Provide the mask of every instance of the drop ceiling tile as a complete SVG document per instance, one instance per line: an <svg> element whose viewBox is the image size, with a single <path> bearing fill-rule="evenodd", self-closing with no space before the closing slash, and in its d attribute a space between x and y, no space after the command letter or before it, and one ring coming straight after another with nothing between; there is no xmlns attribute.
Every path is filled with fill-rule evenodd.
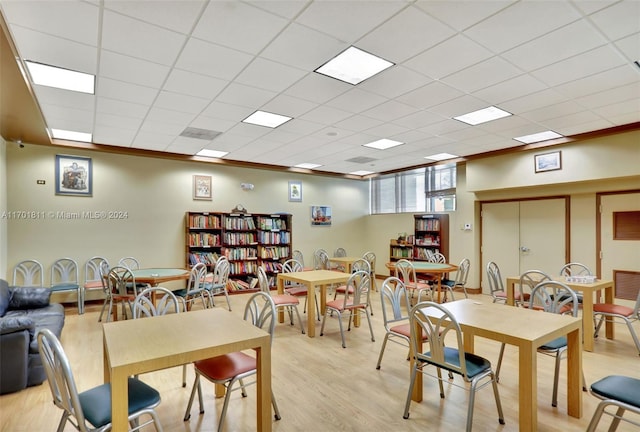
<svg viewBox="0 0 640 432"><path fill-rule="evenodd" d="M254 108L252 112L259 108L277 95L276 92L256 88L237 83L233 83L228 86L217 96L216 101L218 102L231 104Z"/></svg>
<svg viewBox="0 0 640 432"><path fill-rule="evenodd" d="M93 140L95 143L107 145L114 145L124 147L130 147L132 142L135 137L137 131L124 129L116 125L116 127L111 127L100 124L96 124L93 134Z"/></svg>
<svg viewBox="0 0 640 432"><path fill-rule="evenodd" d="M160 88L169 73L169 68L166 66L108 51L102 51L101 56L99 70L99 76L137 85L155 88Z"/></svg>
<svg viewBox="0 0 640 432"><path fill-rule="evenodd" d="M620 85L632 84L640 82L640 76L637 71L626 65L612 69L554 87L556 90L569 98L577 97L600 92L609 89L614 82Z"/></svg>
<svg viewBox="0 0 640 432"><path fill-rule="evenodd" d="M501 104L501 108L517 116L519 113L562 102L568 100L568 98L559 92L553 89L545 89L538 92L504 102Z"/></svg>
<svg viewBox="0 0 640 432"><path fill-rule="evenodd" d="M404 103L423 109L438 105L447 101L455 99L464 95L462 91L458 90L439 81L435 81L411 92L398 97L397 100Z"/></svg>
<svg viewBox="0 0 640 432"><path fill-rule="evenodd" d="M139 1L104 0L104 5L106 9L114 10L124 15L136 18L142 21L188 35L207 2L203 0L175 1L163 1L161 8L155 2Z"/></svg>
<svg viewBox="0 0 640 432"><path fill-rule="evenodd" d="M319 104L305 100L286 95L280 94L262 106L261 109L268 112L284 115L295 118L317 107Z"/></svg>
<svg viewBox="0 0 640 432"><path fill-rule="evenodd" d="M446 120L437 123L431 124L417 129L418 130L429 135L435 135L439 136L466 128L468 126L461 122L454 120Z"/></svg>
<svg viewBox="0 0 640 432"><path fill-rule="evenodd" d="M211 130L221 132L225 132L229 130L234 126L235 126L236 122L218 118L209 117L204 115L200 115L191 122L189 126L201 129Z"/></svg>
<svg viewBox="0 0 640 432"><path fill-rule="evenodd" d="M533 122L540 122L557 117L561 117L580 112L585 109L573 101L565 101L563 102L551 105L519 114L520 116Z"/></svg>
<svg viewBox="0 0 640 432"><path fill-rule="evenodd" d="M590 20L607 36L609 40L616 40L638 32L640 25L640 3L636 0L627 0L616 3L589 16Z"/></svg>
<svg viewBox="0 0 640 432"><path fill-rule="evenodd" d="M255 7L259 8L287 19L292 19L300 13L306 6L306 2L290 1L272 1L266 2L263 0L257 0L253 1L244 1L247 3Z"/></svg>
<svg viewBox="0 0 640 432"><path fill-rule="evenodd" d="M193 155L198 152L203 148L206 143L207 142L203 140L185 137L177 137L164 151L181 154Z"/></svg>
<svg viewBox="0 0 640 432"><path fill-rule="evenodd" d="M372 31L367 34L357 43L358 47L395 63L400 63L418 54L427 48L435 45L454 35L455 31L417 8L409 6Z"/></svg>
<svg viewBox="0 0 640 432"><path fill-rule="evenodd" d="M153 106L177 111L185 113L198 114L202 112L209 103L209 99L205 99L171 92L165 91L161 91Z"/></svg>
<svg viewBox="0 0 640 432"><path fill-rule="evenodd" d="M638 121L640 118L640 99L635 97L627 100L609 105L603 106L595 109L594 112L598 113L604 117L617 117L617 116L629 114Z"/></svg>
<svg viewBox="0 0 640 432"><path fill-rule="evenodd" d="M166 109L158 107L152 107L149 111L147 116L147 120L158 122L162 122L168 124L177 125L185 127L195 118L195 115L190 113L185 113ZM182 129L178 132L178 133L182 133Z"/></svg>
<svg viewBox="0 0 640 432"><path fill-rule="evenodd" d="M573 113L569 113L566 115L558 115L544 120L544 126L551 130L561 134L570 128L591 123L591 124L602 120L601 117L590 111L581 111Z"/></svg>
<svg viewBox="0 0 640 432"><path fill-rule="evenodd" d="M621 51L626 57L630 62L638 61L640 57L639 53L640 51L640 31L634 34L625 38L619 40L614 43L615 47Z"/></svg>
<svg viewBox="0 0 640 432"><path fill-rule="evenodd" d="M379 74L372 77L359 84L359 88L389 98L393 98L413 91L433 81L425 76L405 67L396 65Z"/></svg>
<svg viewBox="0 0 640 432"><path fill-rule="evenodd" d="M397 119L393 121L396 124L409 128L419 128L431 124L437 123L447 119L441 115L427 111L420 111L402 118Z"/></svg>
<svg viewBox="0 0 640 432"><path fill-rule="evenodd" d="M354 113L368 109L387 101L388 99L372 93L361 90L358 88L352 88L352 89L338 96L327 103L328 106L337 108Z"/></svg>
<svg viewBox="0 0 640 432"><path fill-rule="evenodd" d="M293 142L300 138L300 135L295 133L290 132L277 128L271 131L257 139L257 141L259 148L263 148L261 144L263 140L272 142L277 143L281 145Z"/></svg>
<svg viewBox="0 0 640 432"><path fill-rule="evenodd" d="M453 28L460 31L464 30L490 17L516 1L514 0L503 0L485 1L461 0L454 2L446 1L420 0L415 4L430 15L446 23Z"/></svg>
<svg viewBox="0 0 640 432"><path fill-rule="evenodd" d="M314 73L307 75L284 92L284 94L318 103L324 103L351 89L352 85Z"/></svg>
<svg viewBox="0 0 640 432"><path fill-rule="evenodd" d="M147 115L149 108L147 105L137 104L104 97L97 97L96 108L97 113L111 114L129 117L133 118L142 119Z"/></svg>
<svg viewBox="0 0 640 432"><path fill-rule="evenodd" d="M252 124L244 123L236 123L236 125L229 130L229 133L235 135L243 135L255 139L265 135L272 131L272 128L260 126Z"/></svg>
<svg viewBox="0 0 640 432"><path fill-rule="evenodd" d="M290 132L299 134L302 136L308 134L314 133L320 130L325 127L325 125L318 123L297 118L294 118L279 127L283 129Z"/></svg>
<svg viewBox="0 0 640 432"><path fill-rule="evenodd" d="M598 119L587 123L559 128L556 132L561 134L567 136L585 133L590 132L594 130L594 128L601 129L606 129L616 125L625 124L640 121L640 117L636 116L635 118L629 118L625 120L621 123L615 123L615 122L602 119Z"/></svg>
<svg viewBox="0 0 640 432"><path fill-rule="evenodd" d="M41 104L64 107L80 110L93 110L96 99L94 95L90 94L77 92L39 85L34 85L33 88L35 94Z"/></svg>
<svg viewBox="0 0 640 432"><path fill-rule="evenodd" d="M190 72L178 69L173 69L169 75L163 89L170 92L179 93L195 97L213 99L229 84L229 81Z"/></svg>
<svg viewBox="0 0 640 432"><path fill-rule="evenodd" d="M576 102L585 107L591 109L616 103L625 101L629 99L635 99L634 98L640 102L640 82L636 82L630 84L602 91L602 92L595 93L585 96L575 98Z"/></svg>
<svg viewBox="0 0 640 432"><path fill-rule="evenodd" d="M408 130L407 128L391 123L387 123L371 128L365 131L368 135L376 136L382 138L392 138L396 135L407 132Z"/></svg>
<svg viewBox="0 0 640 432"><path fill-rule="evenodd" d="M523 74L488 87L479 90L472 93L474 96L487 102L488 105L498 105L503 102L521 97L543 90L547 87L539 80L528 74Z"/></svg>
<svg viewBox="0 0 640 432"><path fill-rule="evenodd" d="M327 125L333 124L352 116L354 113L349 112L336 108L324 105L322 105L299 117L305 120L322 124Z"/></svg>
<svg viewBox="0 0 640 432"><path fill-rule="evenodd" d="M522 71L513 66L506 61L499 57L493 57L488 59L446 77L441 81L451 86L469 93L482 89L513 78L522 74Z"/></svg>
<svg viewBox="0 0 640 432"><path fill-rule="evenodd" d="M162 121L156 120L145 120L142 124L140 128L140 132L154 133L171 136L175 138L189 125L187 124L167 123Z"/></svg>
<svg viewBox="0 0 640 432"><path fill-rule="evenodd" d="M383 123L383 121L367 116L361 115L354 115L346 119L335 123L335 126L356 132L360 132L377 126Z"/></svg>
<svg viewBox="0 0 640 432"><path fill-rule="evenodd" d="M255 137L245 135L241 135L231 132L227 132L217 137L211 142L204 147L210 149L224 151L230 151L245 145L253 141L254 141Z"/></svg>
<svg viewBox="0 0 640 432"><path fill-rule="evenodd" d="M132 147L137 148L150 150L163 151L168 147L175 138L175 135L164 134L156 132L150 131L140 131L133 140Z"/></svg>
<svg viewBox="0 0 640 432"><path fill-rule="evenodd" d="M165 65L173 65L177 56L186 40L185 35L175 32L109 11L104 11L101 44L103 49Z"/></svg>
<svg viewBox="0 0 640 432"><path fill-rule="evenodd" d="M409 105L392 100L389 100L363 112L363 115L383 121L390 121L416 113L418 109Z"/></svg>
<svg viewBox="0 0 640 432"><path fill-rule="evenodd" d="M213 100L203 112L202 115L209 117L222 119L231 121L238 122L251 115L254 111L252 108L248 107L225 103Z"/></svg>
<svg viewBox="0 0 640 432"><path fill-rule="evenodd" d="M461 97L447 101L435 106L430 107L428 111L441 115L446 118L450 118L485 108L487 107L486 102L483 101L470 95L463 95Z"/></svg>
<svg viewBox="0 0 640 432"><path fill-rule="evenodd" d="M281 92L292 85L308 73L307 72L265 59L261 58L257 58L252 62L236 77L235 82L262 89L277 92Z"/></svg>
<svg viewBox="0 0 640 432"><path fill-rule="evenodd" d="M110 129L112 134L118 129L136 132L140 127L144 119L129 116L103 112L97 112L95 118L96 129L99 125L103 130Z"/></svg>
<svg viewBox="0 0 640 432"><path fill-rule="evenodd" d="M260 51L287 25L288 21L271 13L241 2L233 1L214 1L209 3L193 31L193 36L211 42L248 53L256 54Z"/></svg>
<svg viewBox="0 0 640 432"><path fill-rule="evenodd" d="M44 116L50 128L69 130L81 132L86 132L90 133L93 125L93 110L83 109L78 109L71 107L66 107L58 105L48 104L41 104L41 108Z"/></svg>
<svg viewBox="0 0 640 432"><path fill-rule="evenodd" d="M254 58L251 55L222 46L193 38L190 38L185 45L178 58L175 67L182 70L218 78L225 80L231 80L237 76L250 62Z"/></svg>

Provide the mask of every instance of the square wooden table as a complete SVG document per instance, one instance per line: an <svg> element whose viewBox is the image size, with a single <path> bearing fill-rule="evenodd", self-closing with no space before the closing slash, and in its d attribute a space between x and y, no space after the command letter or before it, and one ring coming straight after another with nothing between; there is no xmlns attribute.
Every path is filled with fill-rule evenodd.
<svg viewBox="0 0 640 432"><path fill-rule="evenodd" d="M436 301L441 304L441 298L442 286L441 282L443 275L458 270L458 266L450 263L436 263L425 261L411 261L415 270L415 274L422 274L435 275L435 281L437 296ZM389 262L384 265L392 272L395 272L395 262Z"/></svg>
<svg viewBox="0 0 640 432"><path fill-rule="evenodd" d="M315 336L315 323L316 319L315 314L316 307L315 292L315 287L320 287L320 313L324 315L326 308L326 289L327 285L342 283L346 283L351 275L348 273L329 270L314 270L310 271L283 273L279 273L277 277L277 290L278 294L284 294L284 281L290 281L296 283L305 285L307 288L307 336L311 338ZM279 322L284 322L284 311L279 311Z"/></svg>
<svg viewBox="0 0 640 432"><path fill-rule="evenodd" d="M466 299L446 303L442 305L454 315L462 329L465 348L466 352L474 352L474 337L479 336L517 346L519 351L519 378L518 382L519 404L519 431L537 431L537 348L550 341L566 335L568 343L567 356L567 409L570 416L578 418L582 417L582 355L581 342L582 322L580 318L520 308L508 307L502 304L488 303ZM412 399L418 402L422 401L422 374L417 374Z"/></svg>
<svg viewBox="0 0 640 432"><path fill-rule="evenodd" d="M594 331L595 327L594 323L593 314L594 294L601 290L604 290L604 295L605 303L614 303L614 297L615 293L613 280L598 280L592 283L576 283L559 280L575 291L583 293L582 316L584 333L583 348L591 353L594 349ZM520 276L514 276L506 278L507 304L511 305L515 304L514 296L516 287L520 282ZM615 335L613 321L605 320L606 338L610 339L614 339Z"/></svg>
<svg viewBox="0 0 640 432"><path fill-rule="evenodd" d="M177 366L228 353L249 349L255 349L257 356L257 431L272 431L271 408L271 354L269 334L225 310L214 308L140 319L103 323L104 382L111 382L113 432L128 431L127 413L128 401L127 380L130 376Z"/></svg>
<svg viewBox="0 0 640 432"><path fill-rule="evenodd" d="M354 256L348 256L344 257L330 257L328 262L336 264L344 269L343 271L346 273L351 273L351 268L353 263L358 260L363 259L362 257Z"/></svg>

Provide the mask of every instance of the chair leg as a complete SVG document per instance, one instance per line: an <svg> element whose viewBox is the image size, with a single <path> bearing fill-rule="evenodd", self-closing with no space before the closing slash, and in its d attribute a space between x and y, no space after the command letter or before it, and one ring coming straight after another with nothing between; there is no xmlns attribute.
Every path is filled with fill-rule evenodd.
<svg viewBox="0 0 640 432"><path fill-rule="evenodd" d="M342 320L342 316L341 312L337 312L337 316L339 324L340 331L342 342L342 347L345 348L346 348L346 344L345 339L343 325ZM351 321L351 313L350 316L349 321Z"/></svg>
<svg viewBox="0 0 640 432"><path fill-rule="evenodd" d="M58 425L57 432L63 432L67 421L69 417L69 413L65 411L64 410Z"/></svg>
<svg viewBox="0 0 640 432"><path fill-rule="evenodd" d="M498 413L499 419L499 423L503 425L505 424L504 416L498 389L496 376L492 373L491 377L494 394L494 397L496 401L496 405Z"/></svg>
<svg viewBox="0 0 640 432"><path fill-rule="evenodd" d="M301 330L302 334L305 334L305 332L303 324L300 316L299 311L297 307L294 307L295 313L297 317Z"/></svg>
<svg viewBox="0 0 640 432"><path fill-rule="evenodd" d="M225 397L218 425L218 432L222 432L223 428L223 424L225 419L228 406L230 398L231 390L235 380L231 380L228 385L225 393ZM246 392L245 394L244 386L242 386L242 392L244 397L246 397Z"/></svg>
<svg viewBox="0 0 640 432"><path fill-rule="evenodd" d="M183 388L186 387L186 382L187 368L187 364L183 365L182 380L182 386Z"/></svg>
<svg viewBox="0 0 640 432"><path fill-rule="evenodd" d="M186 421L191 417L190 413L195 396L196 392L200 393L199 394L200 404L200 414L204 413L202 402L202 396L200 390L199 392L200 386L200 376L196 371L194 382L188 403L183 420Z"/></svg>
<svg viewBox="0 0 640 432"><path fill-rule="evenodd" d="M415 381L417 374L417 370L418 364L416 360L416 363L413 368L412 370L407 397L405 405L405 408L403 416L404 420L409 418L409 412L411 400L411 398L413 391Z"/></svg>
<svg viewBox="0 0 640 432"><path fill-rule="evenodd" d="M376 367L376 368L378 371L381 367L381 363L386 345L389 337L389 333L387 332L385 335L381 348L378 359Z"/></svg>
<svg viewBox="0 0 640 432"><path fill-rule="evenodd" d="M639 354L640 356L640 341L630 321L625 319L628 328L634 341Z"/></svg>
<svg viewBox="0 0 640 432"><path fill-rule="evenodd" d="M364 312L364 313L367 318L367 319L369 326L371 337L371 341L375 343L375 339L374 335L370 318L369 314L367 314L367 311L365 307ZM358 311L357 313L359 313Z"/></svg>
<svg viewBox="0 0 640 432"><path fill-rule="evenodd" d="M560 366L561 356L561 352L557 352L556 355L555 364L554 379L552 399L552 405L553 407L557 407L557 398L558 386Z"/></svg>
<svg viewBox="0 0 640 432"><path fill-rule="evenodd" d="M505 343L502 343L501 346L496 369L495 374L496 383L497 382L499 382L499 376L501 368L503 358L506 345Z"/></svg>

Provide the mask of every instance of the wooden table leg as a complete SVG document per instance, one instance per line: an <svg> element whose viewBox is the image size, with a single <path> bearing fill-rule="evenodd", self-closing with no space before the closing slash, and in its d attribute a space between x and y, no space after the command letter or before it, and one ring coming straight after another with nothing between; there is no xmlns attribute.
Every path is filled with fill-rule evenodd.
<svg viewBox="0 0 640 432"><path fill-rule="evenodd" d="M582 418L582 412L582 349L581 338L582 329L579 328L567 334L567 340L568 344L567 353L567 410L569 415L576 418Z"/></svg>
<svg viewBox="0 0 640 432"><path fill-rule="evenodd" d="M537 351L530 343L526 346L519 346L519 431L524 432L534 432L537 428Z"/></svg>
<svg viewBox="0 0 640 432"><path fill-rule="evenodd" d="M595 351L594 350L594 331L593 308L593 292L589 292L583 294L582 311L582 318L584 333L584 350L591 352Z"/></svg>
<svg viewBox="0 0 640 432"><path fill-rule="evenodd" d="M423 398L423 374L419 372L416 376L411 397L413 401L417 402L421 402ZM410 343L410 352L409 375L409 381L411 378L412 372L414 368L415 362L415 357L413 353L413 345L414 344ZM417 348L419 352L423 352L423 345L422 340L417 340ZM421 334L422 330L419 323L416 322L415 325L417 334Z"/></svg>
<svg viewBox="0 0 640 432"><path fill-rule="evenodd" d="M613 281L610 287L604 288L605 299L605 303L613 304L615 295L615 287ZM613 320L605 320L606 334L606 339L615 339L615 328Z"/></svg>
<svg viewBox="0 0 640 432"><path fill-rule="evenodd" d="M277 292L280 296L280 294L284 294L284 280L285 279L277 278ZM284 312L283 308L278 308L278 322L283 324L284 320Z"/></svg>
<svg viewBox="0 0 640 432"><path fill-rule="evenodd" d="M270 346L263 346L256 350L257 370L257 432L269 432L272 430L271 403L271 353Z"/></svg>
<svg viewBox="0 0 640 432"><path fill-rule="evenodd" d="M307 289L307 315L308 313L307 322L307 336L311 338L315 337L316 305L315 287L310 283L306 285ZM324 306L326 307L326 300L325 298ZM321 300L321 304L323 303Z"/></svg>

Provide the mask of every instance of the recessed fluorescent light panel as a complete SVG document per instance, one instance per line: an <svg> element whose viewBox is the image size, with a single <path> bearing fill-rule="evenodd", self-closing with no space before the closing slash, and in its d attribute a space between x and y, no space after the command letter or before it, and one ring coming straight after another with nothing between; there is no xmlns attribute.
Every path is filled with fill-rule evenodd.
<svg viewBox="0 0 640 432"><path fill-rule="evenodd" d="M523 143L527 144L539 142L554 139L561 138L564 136L552 131L545 131L538 133L519 137L513 138L516 140Z"/></svg>
<svg viewBox="0 0 640 432"><path fill-rule="evenodd" d="M34 84L91 94L94 94L95 82L95 76L88 74L34 62L26 61L26 64Z"/></svg>
<svg viewBox="0 0 640 432"><path fill-rule="evenodd" d="M436 160L434 161L439 161L456 158L460 156L447 153L438 153L440 154L435 154L430 156L426 156L425 159Z"/></svg>
<svg viewBox="0 0 640 432"><path fill-rule="evenodd" d="M277 114L261 111L256 111L248 117L243 120L244 123L248 123L266 127L275 128L279 126L292 119L293 118Z"/></svg>
<svg viewBox="0 0 640 432"><path fill-rule="evenodd" d="M359 171L355 171L350 173L348 173L352 175L363 176L375 173L372 171L361 170Z"/></svg>
<svg viewBox="0 0 640 432"><path fill-rule="evenodd" d="M498 108L494 106L491 106L486 108L462 115L453 118L470 125L476 125L512 115L511 113L505 111Z"/></svg>
<svg viewBox="0 0 640 432"><path fill-rule="evenodd" d="M221 158L229 153L224 151L220 151L205 149L203 149L196 153L196 156L200 156L216 158Z"/></svg>
<svg viewBox="0 0 640 432"><path fill-rule="evenodd" d="M92 142L92 134L65 130L55 129L51 128L52 138L67 140L85 142Z"/></svg>
<svg viewBox="0 0 640 432"><path fill-rule="evenodd" d="M316 68L315 72L355 85L373 76L394 65L394 63L368 53L352 46L317 69Z"/></svg>
<svg viewBox="0 0 640 432"><path fill-rule="evenodd" d="M388 139L382 139L366 144L362 146L378 149L383 150L398 146L404 144L403 142L400 142Z"/></svg>
<svg viewBox="0 0 640 432"><path fill-rule="evenodd" d="M294 166L295 168L310 169L319 168L317 167L323 166L319 164L307 163L302 163Z"/></svg>

